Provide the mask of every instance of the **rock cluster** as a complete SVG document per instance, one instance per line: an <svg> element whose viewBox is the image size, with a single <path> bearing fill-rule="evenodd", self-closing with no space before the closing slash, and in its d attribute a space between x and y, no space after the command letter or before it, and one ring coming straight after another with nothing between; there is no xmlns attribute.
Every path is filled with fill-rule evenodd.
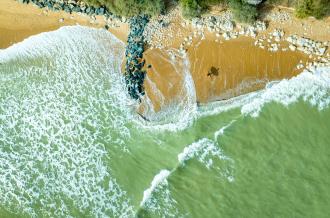
<svg viewBox="0 0 330 218"><path fill-rule="evenodd" d="M215 34L217 39L214 41L218 42L222 37L224 40L228 40L238 38L239 35L248 36L255 38L259 32L265 31L267 28L266 23L262 21L257 21L252 25L245 25L235 24L232 19L233 19L231 12L225 12L220 15L216 16L208 16L200 18L196 18L192 19L191 24L194 30L191 34L184 38L184 41L180 45L179 52L184 54L186 50L186 46L190 46L193 42L193 38L200 37L202 41L205 37L205 31Z"/></svg>
<svg viewBox="0 0 330 218"><path fill-rule="evenodd" d="M193 18L191 21L191 23L192 27L193 27L200 30L206 28L211 32L229 31L233 31L235 25L233 21L233 16L231 12L225 12L220 15L216 16L209 16L198 18Z"/></svg>
<svg viewBox="0 0 330 218"><path fill-rule="evenodd" d="M150 49L157 48L161 49L170 45L173 43L173 38L178 38L183 37L183 33L185 30L184 26L178 26L179 22L181 19L180 13L181 14L179 7L175 7L167 12L166 14L162 14L158 16L153 17L149 22L145 28L144 33L145 41L150 45Z"/></svg>
<svg viewBox="0 0 330 218"><path fill-rule="evenodd" d="M267 28L266 23L262 21L256 21L253 25L243 26L238 26L239 31L239 35L249 36L255 38L258 34L258 32L261 32L266 30Z"/></svg>
<svg viewBox="0 0 330 218"><path fill-rule="evenodd" d="M47 8L51 10L58 11L62 10L68 13L77 12L83 13L89 15L99 15L112 16L112 13L108 11L105 7L97 7L89 6L82 1L70 0L17 0L19 1L17 2L29 4L27 3L32 3L39 7L40 8Z"/></svg>
<svg viewBox="0 0 330 218"><path fill-rule="evenodd" d="M145 94L143 85L145 77L146 72L143 68L145 64L145 60L143 60L143 55L145 42L143 33L145 27L149 21L149 17L144 15L134 17L129 20L130 28L130 34L129 32L125 56L126 54L125 76L125 80L129 95L135 100L139 100L141 96Z"/></svg>
<svg viewBox="0 0 330 218"><path fill-rule="evenodd" d="M312 55L322 56L324 55L326 51L328 46L328 42L319 42L303 37L302 37L295 35L290 35L286 40L290 43L289 48L289 49L293 51L298 50L304 52L305 54Z"/></svg>
<svg viewBox="0 0 330 218"><path fill-rule="evenodd" d="M317 59L319 60L315 60L311 62L307 62L306 64L306 68L312 71L316 69L316 68L323 67L330 67L330 55L329 53L324 56L322 57L319 56ZM297 67L298 69L298 66Z"/></svg>
<svg viewBox="0 0 330 218"><path fill-rule="evenodd" d="M94 16L100 15L98 16L103 16L105 23L106 21L105 29L109 29L111 27L118 27L120 22L127 22L126 18L118 16L113 14L104 7L103 6L99 7L95 7L87 5L84 1L78 0L16 0L21 3L27 3L25 4L31 3L39 7L39 8L43 8L54 11L64 11L71 14L71 13L75 12L79 14L90 16L91 19L90 22L92 24L96 22L96 17ZM60 18L58 22L64 22L64 18Z"/></svg>
<svg viewBox="0 0 330 218"><path fill-rule="evenodd" d="M205 29L212 33L215 33L217 37L223 36L224 40L228 40L239 37L237 35L243 35L247 36L256 37L258 32L266 30L266 23L261 21L257 21L252 25L235 25L232 13L229 11L217 16L210 16L199 18L194 18L191 23L194 28L200 31L202 31Z"/></svg>
<svg viewBox="0 0 330 218"><path fill-rule="evenodd" d="M281 41L284 36L284 31L281 29L276 29L274 30L267 35L269 36L262 36L258 38L255 42L255 45L259 47L259 48L266 49L267 47L268 51L275 52L279 51L280 47L281 46L279 42ZM286 51L287 50L286 48L282 48L282 51Z"/></svg>
<svg viewBox="0 0 330 218"><path fill-rule="evenodd" d="M282 23L287 21L290 20L291 20L291 16L288 12L280 11L275 11L277 12L272 12L267 14L265 18L267 20L275 21L278 22Z"/></svg>
<svg viewBox="0 0 330 218"><path fill-rule="evenodd" d="M222 34L225 40L235 39L236 38L240 35L244 36L248 36L254 38L258 35L258 32L261 32L266 30L266 28L267 28L265 23L261 21L257 21L252 25L248 25L240 26L242 25L237 25L237 31L227 31Z"/></svg>

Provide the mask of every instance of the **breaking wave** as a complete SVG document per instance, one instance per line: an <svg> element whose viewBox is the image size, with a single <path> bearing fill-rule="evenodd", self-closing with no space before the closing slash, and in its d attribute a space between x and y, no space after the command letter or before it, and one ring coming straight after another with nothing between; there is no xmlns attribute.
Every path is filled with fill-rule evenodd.
<svg viewBox="0 0 330 218"><path fill-rule="evenodd" d="M159 217L178 217L179 213L176 207L177 203L173 198L170 191L169 186L168 178L172 172L168 170L163 169L154 177L149 188L144 191L142 200L140 203L140 207L147 210L152 213L156 214L158 218Z"/></svg>
<svg viewBox="0 0 330 218"><path fill-rule="evenodd" d="M287 79L281 81L276 84L274 84L270 87L265 89L262 93L244 105L241 110L242 114L246 115L250 115L256 117L260 112L265 104L272 102L276 102L286 106L296 102L300 99L307 102L321 110L329 106L330 102L330 68L318 68L311 72L307 70L297 76L287 80Z"/></svg>

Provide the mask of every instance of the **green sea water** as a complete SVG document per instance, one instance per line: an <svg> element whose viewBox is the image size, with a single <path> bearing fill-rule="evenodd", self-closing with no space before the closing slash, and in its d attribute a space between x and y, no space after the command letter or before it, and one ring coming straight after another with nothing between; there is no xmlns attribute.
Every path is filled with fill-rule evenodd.
<svg viewBox="0 0 330 218"><path fill-rule="evenodd" d="M193 81L189 80L189 70L181 73L187 73L187 82L181 104L172 106L164 112L152 114L163 118L156 121L146 122L135 113L136 102L132 102L127 96L120 68L124 53L125 46L107 31L78 27L63 27L56 31L35 36L9 48L0 51L0 217L208 217L330 217L330 69L319 69L313 73L305 72L294 78L269 85L266 89L222 102L211 103L196 107Z"/></svg>

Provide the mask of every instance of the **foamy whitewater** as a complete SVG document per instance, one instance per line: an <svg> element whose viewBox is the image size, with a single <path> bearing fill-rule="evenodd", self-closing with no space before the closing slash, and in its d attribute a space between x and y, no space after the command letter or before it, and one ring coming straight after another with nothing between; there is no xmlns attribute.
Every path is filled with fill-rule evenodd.
<svg viewBox="0 0 330 218"><path fill-rule="evenodd" d="M273 83L262 90L224 101L211 103L197 108L195 85L189 70L190 64L187 57L183 55L172 63L183 78L182 90L169 106L162 100L162 111L156 113L147 94L143 100L148 107L145 113L150 121L143 120L135 111L137 103L128 98L120 68L124 57L125 45L107 31L76 26L68 27L31 37L0 52L0 217L164 217L231 217L235 214L242 217L265 217L269 214L284 217L296 216L296 211L306 210L307 217L321 217L330 199L322 194L329 190L328 180L319 175L328 175L323 167L328 165L330 116L329 110L330 98L330 68L320 68L310 72L306 71L293 78ZM162 94L153 81L147 76L148 83L152 84L152 90L162 99ZM315 207L309 202L302 201L306 194L320 206ZM314 193L319 189L324 190L319 198Z"/></svg>
<svg viewBox="0 0 330 218"><path fill-rule="evenodd" d="M107 216L127 216L134 213L126 195L111 174L111 170L103 163L107 156L104 142L97 141L98 136L103 131L105 123L111 123L114 129L118 129L118 133L125 137L129 132L124 126L120 125L121 121L115 110L128 114L122 97L125 96L119 71L124 52L124 44L105 31L91 29L80 27L64 27L55 32L45 33L30 38L5 50L1 51L0 55L1 65L11 65L10 72L1 71L1 93L0 140L2 145L0 152L1 159L0 164L0 200L1 204L31 216L72 216L66 202L71 200L73 205L83 211L88 209L90 215L100 217ZM114 141L110 135L104 141ZM80 99L85 99L83 104L76 103ZM21 61L19 66L13 65L17 60ZM40 204L40 212L33 208ZM110 103L112 107L106 107Z"/></svg>

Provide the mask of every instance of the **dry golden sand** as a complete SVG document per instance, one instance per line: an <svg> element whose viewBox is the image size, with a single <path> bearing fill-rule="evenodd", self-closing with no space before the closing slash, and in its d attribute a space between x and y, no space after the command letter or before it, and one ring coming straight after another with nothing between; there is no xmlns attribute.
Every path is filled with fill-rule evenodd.
<svg viewBox="0 0 330 218"><path fill-rule="evenodd" d="M26 5L13 0L0 0L0 48L5 48L30 36L44 32L55 30L62 26L75 25L77 24L85 26L100 28L104 27L105 23L103 17L97 16L95 22L91 23L91 18L85 15L79 15L76 13L69 14L64 12L55 12L45 9L41 9L31 4ZM121 26L115 29L109 30L114 33L117 37L126 42L128 30L128 24L121 24ZM63 18L63 22L59 21Z"/></svg>
<svg viewBox="0 0 330 218"><path fill-rule="evenodd" d="M197 101L202 103L219 100L226 99L249 92L264 88L268 82L292 77L300 73L303 69L298 70L297 66L300 62L305 63L312 60L305 54L298 51L294 52L289 50L283 52L281 48L288 47L287 43L282 40L279 52L271 52L266 49L262 49L254 45L255 39L243 36L228 41L217 39L214 34L206 33L205 40L195 39L191 45L186 48L190 63L190 71L193 78L196 91ZM172 47L178 48L184 37L191 35L192 30L189 26L185 32L179 24L175 24L183 34L182 38L173 40L170 46L162 50L156 49L146 51L145 56L147 63L153 66L147 70L148 79L145 83L146 91L154 104L156 111L166 106L182 91L183 73L178 71L166 51ZM284 21L277 21L267 20L268 26L267 31L260 33L258 37L263 36L268 36L275 29L282 29L285 33L285 37L294 34L307 37L315 40L326 41L330 41L330 18L323 20L317 20L313 18L302 20L294 18L292 9L285 9L273 8L267 13L283 12L283 10L291 16L290 20ZM216 73L210 75L209 73L212 68ZM158 86L159 91L155 92L154 86Z"/></svg>
<svg viewBox="0 0 330 218"><path fill-rule="evenodd" d="M187 47L187 53L191 68L187 68L182 63L182 58L171 59L167 51L177 49L184 37L188 36L193 31L190 27L183 29L180 24L183 20L179 17L173 25L181 33L180 37L168 39L172 42L164 49L149 49L145 52L146 64L152 64L151 69L147 68L147 78L145 82L146 91L157 111L176 100L180 101L180 96L186 94L183 88L184 78L183 70L189 70L192 76L196 90L197 102L204 102L225 99L248 92L263 88L267 82L292 77L302 71L295 68L300 61L305 63L309 58L301 52L281 51L273 53L254 46L254 38L242 37L228 41L216 41L215 35L207 34L205 40L195 39L191 45ZM13 0L0 0L0 48L5 48L32 35L47 31L55 30L62 26L79 24L94 27L103 28L105 23L102 17L98 17L92 25L90 17L73 13L72 15L62 12L53 12L30 5L21 4ZM305 20L299 20L294 18L286 22L269 21L269 29L260 35L266 35L276 28L284 29L286 36L290 34L296 34L316 40L330 40L330 19L318 21L311 17ZM125 42L128 34L128 24L122 24L117 28L110 28L112 33ZM284 10L276 8L270 11ZM213 68L213 75L208 74ZM289 13L293 14L291 10L285 9ZM63 22L58 21L63 18Z"/></svg>

